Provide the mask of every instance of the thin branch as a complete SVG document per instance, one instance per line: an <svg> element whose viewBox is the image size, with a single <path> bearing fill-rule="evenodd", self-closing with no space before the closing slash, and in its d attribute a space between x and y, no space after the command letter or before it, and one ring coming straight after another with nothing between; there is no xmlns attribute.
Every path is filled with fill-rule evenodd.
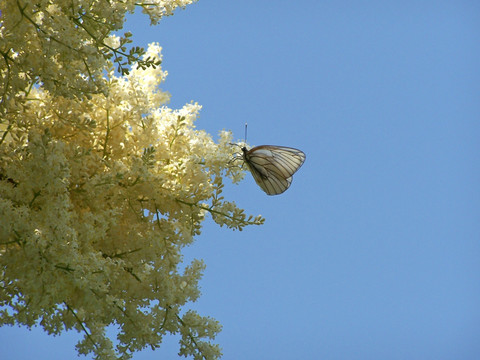
<svg viewBox="0 0 480 360"><path fill-rule="evenodd" d="M83 330L87 337L95 348L98 349L98 345L96 343L92 338L90 333L88 331L84 325L83 321L79 319L77 315L71 307L65 302L64 303L68 310L69 311L70 311Z"/></svg>
<svg viewBox="0 0 480 360"><path fill-rule="evenodd" d="M41 190L40 190L36 192L34 192L34 194L33 198L29 204L29 207L33 207L32 206L37 197L41 194Z"/></svg>
<svg viewBox="0 0 480 360"><path fill-rule="evenodd" d="M79 52L80 54L80 51L76 49L65 43L53 36L43 29L32 19L26 14L25 9L27 8L27 4L22 8L19 0L17 0L17 5L20 11L21 15L27 19L31 24L33 24L36 29L40 32L47 36L47 38L52 40L64 46L73 51Z"/></svg>
<svg viewBox="0 0 480 360"><path fill-rule="evenodd" d="M219 215L227 218L241 223L245 225L256 225L258 224L253 221L243 220L243 219L235 217L213 209L213 207L208 207L194 203L190 203L179 199L176 199L177 202L190 206L194 206L200 209L205 210L213 214Z"/></svg>
<svg viewBox="0 0 480 360"><path fill-rule="evenodd" d="M0 140L0 145L1 145L10 131L13 125L14 124L10 123L7 128L4 132L1 139Z"/></svg>
<svg viewBox="0 0 480 360"><path fill-rule="evenodd" d="M103 159L106 159L107 155L107 145L108 139L110 132L110 122L109 113L109 109L106 109L107 114L106 121L106 132L104 144L103 155Z"/></svg>
<svg viewBox="0 0 480 360"><path fill-rule="evenodd" d="M204 359L207 360L207 358L202 352L195 338L190 331L188 331L188 335L195 347L199 352ZM181 325L185 328L188 329L188 328L184 322L178 314L179 313L175 313L176 316Z"/></svg>

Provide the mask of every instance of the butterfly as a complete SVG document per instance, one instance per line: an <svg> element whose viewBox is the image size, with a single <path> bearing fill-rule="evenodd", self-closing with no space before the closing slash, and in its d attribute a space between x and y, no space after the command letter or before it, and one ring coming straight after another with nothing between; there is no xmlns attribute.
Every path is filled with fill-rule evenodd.
<svg viewBox="0 0 480 360"><path fill-rule="evenodd" d="M286 191L289 187L292 181L292 176L303 164L306 158L306 154L297 149L288 147L268 145L260 145L249 150L245 147L242 147L243 159L253 176L256 183L260 186L263 191L269 195L277 195Z"/></svg>

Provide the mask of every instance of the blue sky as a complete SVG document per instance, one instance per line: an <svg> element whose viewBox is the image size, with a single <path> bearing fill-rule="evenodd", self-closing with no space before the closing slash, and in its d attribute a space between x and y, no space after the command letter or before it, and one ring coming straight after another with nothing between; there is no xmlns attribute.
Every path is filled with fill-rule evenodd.
<svg viewBox="0 0 480 360"><path fill-rule="evenodd" d="M201 286L203 296L191 307L222 322L223 330L216 340L223 346L224 360L245 359L446 359L474 360L480 358L480 141L480 3L475 1L303 1L289 2L201 0L151 28L146 16L132 15L127 28L133 32L136 45L144 46L156 40L164 47L164 68L170 73L162 88L172 93L171 107L179 107L192 100L204 106L196 126L216 136L220 129L231 129L239 140L243 139L244 123L249 122L248 142L252 145L270 144L297 147L308 155L287 193L272 197L265 195L249 176L238 185L226 186L225 196L251 213L266 216L266 225L235 232L216 226L210 219L194 245L185 250L185 259L203 258L207 266ZM53 339L38 329L0 328L2 355L7 359L62 359L74 357L75 333ZM171 338L156 352L144 351L133 359L176 359L176 338Z"/></svg>

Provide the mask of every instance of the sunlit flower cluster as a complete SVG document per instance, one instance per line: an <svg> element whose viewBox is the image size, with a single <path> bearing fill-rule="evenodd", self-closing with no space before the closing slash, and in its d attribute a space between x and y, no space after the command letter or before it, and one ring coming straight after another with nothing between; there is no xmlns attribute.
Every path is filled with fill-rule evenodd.
<svg viewBox="0 0 480 360"><path fill-rule="evenodd" d="M0 68L2 99L0 115L0 324L39 325L53 335L73 328L85 335L77 347L80 354L93 353L97 359L129 358L133 353L146 347L159 347L165 334L181 334L180 354L197 358L214 359L220 356L220 346L210 343L221 328L217 321L183 308L199 297L198 283L205 265L200 259L183 265L181 251L200 234L202 222L209 213L218 225L240 230L245 226L264 222L261 217L248 216L232 202L224 200L222 193L225 176L237 183L243 176L243 169L229 164L236 150L229 132L221 131L217 144L205 131L195 129L194 122L202 107L193 102L177 110L166 107L171 95L160 90L159 85L167 75L160 66L161 50L158 44L151 44L139 62L154 58L156 66L132 67L126 75L116 75L113 61L107 61L102 48L119 46L123 40L111 36L110 32L121 27L125 13L134 9L134 1L76 1L74 10L71 1L53 1L0 0L0 49L5 60ZM192 1L156 1L143 6L154 22ZM117 326L117 338L114 342L105 335L106 327ZM85 26L93 31L96 40L85 31Z"/></svg>

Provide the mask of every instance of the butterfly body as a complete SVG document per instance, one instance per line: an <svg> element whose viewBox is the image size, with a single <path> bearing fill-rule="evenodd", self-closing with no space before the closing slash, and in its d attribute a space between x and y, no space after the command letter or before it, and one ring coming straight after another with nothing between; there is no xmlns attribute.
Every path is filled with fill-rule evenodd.
<svg viewBox="0 0 480 360"><path fill-rule="evenodd" d="M304 162L306 157L304 153L297 149L288 147L269 145L260 145L249 150L245 147L242 148L243 155L243 159L253 176L257 184L269 195L276 195L285 192L289 187L292 181L293 174L301 167Z"/></svg>

